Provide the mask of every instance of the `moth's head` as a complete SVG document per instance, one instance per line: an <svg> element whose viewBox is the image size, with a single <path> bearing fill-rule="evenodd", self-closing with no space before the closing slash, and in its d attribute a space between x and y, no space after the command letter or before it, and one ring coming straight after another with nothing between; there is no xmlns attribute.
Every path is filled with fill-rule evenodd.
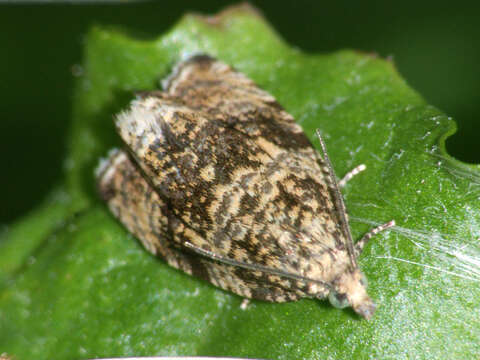
<svg viewBox="0 0 480 360"><path fill-rule="evenodd" d="M333 286L328 297L330 302L334 307L343 308L350 306L354 309L354 311L366 319L370 319L373 314L374 314L376 307L375 303L371 300L366 291L367 285L367 279L359 269L355 269L354 271L348 270L343 273L333 282Z"/></svg>

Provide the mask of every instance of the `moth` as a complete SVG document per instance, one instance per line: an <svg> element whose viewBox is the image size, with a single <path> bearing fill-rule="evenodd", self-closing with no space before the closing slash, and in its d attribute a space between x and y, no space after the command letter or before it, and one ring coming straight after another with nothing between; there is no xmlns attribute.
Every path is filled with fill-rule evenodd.
<svg viewBox="0 0 480 360"><path fill-rule="evenodd" d="M344 203L338 187L362 168L352 171L339 183L333 171L323 140L319 136L323 155L317 153L301 128L272 95L261 89L250 79L226 64L207 55L196 55L178 64L168 78L163 81L164 90L140 93L127 110L116 116L116 128L125 146L124 150L115 149L98 165L97 176L99 193L117 219L152 253L176 268L243 297L275 302L293 301L302 298L328 298L333 305L340 308L351 306L360 316L369 319L375 311L375 305L366 292L367 282L358 265L357 259L368 240L376 233L394 225L393 221L373 229L354 245Z"/></svg>

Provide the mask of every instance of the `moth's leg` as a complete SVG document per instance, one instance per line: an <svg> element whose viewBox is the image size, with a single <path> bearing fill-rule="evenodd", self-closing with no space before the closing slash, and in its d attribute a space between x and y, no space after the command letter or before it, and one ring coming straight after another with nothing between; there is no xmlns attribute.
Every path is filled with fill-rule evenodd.
<svg viewBox="0 0 480 360"><path fill-rule="evenodd" d="M364 248L367 243L372 237L380 232L392 227L395 226L395 220L391 220L391 221L376 227L372 229L363 236L355 245L355 254L357 258L360 255Z"/></svg>
<svg viewBox="0 0 480 360"><path fill-rule="evenodd" d="M343 188L349 180L351 180L353 177L366 169L366 165L362 164L360 164L350 171L338 182L338 186L341 188Z"/></svg>
<svg viewBox="0 0 480 360"><path fill-rule="evenodd" d="M246 298L244 299L243 300L241 304L240 307L241 310L246 310L250 302L250 299Z"/></svg>
<svg viewBox="0 0 480 360"><path fill-rule="evenodd" d="M360 164L350 171L340 180L336 181L338 188L343 188L349 180L353 178L353 177L366 169L366 165ZM333 171L333 167L329 166L330 162L326 149L325 141L323 139L319 130L317 129L316 134L320 142L322 150L323 159L326 163L328 171L331 177L335 177L334 179L337 180Z"/></svg>

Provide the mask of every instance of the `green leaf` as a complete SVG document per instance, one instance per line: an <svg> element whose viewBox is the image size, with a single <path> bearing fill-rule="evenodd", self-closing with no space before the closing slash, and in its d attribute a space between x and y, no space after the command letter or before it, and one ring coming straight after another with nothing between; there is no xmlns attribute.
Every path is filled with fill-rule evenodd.
<svg viewBox="0 0 480 360"><path fill-rule="evenodd" d="M278 359L377 358L471 358L480 356L480 243L480 168L459 163L445 153L444 139L456 130L452 120L428 104L403 81L392 63L368 54L345 51L321 55L305 54L286 45L254 10L245 6L232 8L214 17L185 16L171 31L152 41L134 39L115 29L93 28L87 36L83 74L77 85L65 183L40 208L2 233L0 241L0 352L5 351L21 359L84 359L96 357L173 355L234 356ZM153 89L179 59L197 52L209 53L238 68L271 93L292 113L317 145L313 130L320 129L328 145L330 156L339 177L358 164L365 163L368 169L349 183L344 191L354 237L359 238L372 226L395 218L398 227L371 240L359 261L369 280L369 292L379 306L372 321L361 320L350 310L333 309L326 301L303 300L282 305L253 301L246 311L239 310L242 299L182 273L153 257L112 217L96 195L93 171L98 161L111 147L120 145L111 117L127 105L135 90Z"/></svg>

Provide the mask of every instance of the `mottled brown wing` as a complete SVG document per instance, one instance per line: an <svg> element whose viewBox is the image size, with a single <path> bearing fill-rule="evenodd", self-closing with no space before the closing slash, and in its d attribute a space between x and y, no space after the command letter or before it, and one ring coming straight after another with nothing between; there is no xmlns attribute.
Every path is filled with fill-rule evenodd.
<svg viewBox="0 0 480 360"><path fill-rule="evenodd" d="M130 159L126 153L120 150L110 151L108 158L104 160L97 171L98 186L100 194L114 215L133 235L139 239L150 252L165 260L168 264L189 274L206 280L219 287L245 297L278 302L295 300L300 296L291 290L291 285L288 281L283 285L269 278L263 273L257 273L203 258L178 246L172 239L172 234L168 224L174 217L164 202ZM197 236L192 231L191 236ZM198 243L193 238L192 242Z"/></svg>
<svg viewBox="0 0 480 360"><path fill-rule="evenodd" d="M166 205L142 176L127 154L123 150L114 149L109 152L107 159L103 159L96 172L98 192L116 218L120 219L126 228L140 240L147 250L168 259L171 254L163 251L168 248L168 217L164 214L167 210Z"/></svg>
<svg viewBox="0 0 480 360"><path fill-rule="evenodd" d="M174 70L169 78L163 83L165 92L171 96L182 99L190 108L208 115L207 119L216 119L246 135L252 137L254 141L260 136L272 143L288 151L299 151L305 156L320 160L301 128L290 114L286 112L273 96L260 88L250 79L230 66L207 55L198 55L180 63Z"/></svg>
<svg viewBox="0 0 480 360"><path fill-rule="evenodd" d="M317 155L302 131L270 95L259 89L248 79L222 63L203 57L197 57L181 65L167 84L169 94L161 93L144 94L142 100L133 103L131 109L117 118L119 132L148 179L175 216L169 225L174 233L173 240L179 244L189 243L224 257L300 275L307 274L314 279L328 282L341 268L332 271L333 250L344 248L345 236L339 224L326 170L320 167ZM206 68L190 70L189 66Z"/></svg>
<svg viewBox="0 0 480 360"><path fill-rule="evenodd" d="M272 149L265 144L273 144L290 153L297 153L301 162L312 160L316 161L322 169L322 180L330 189L329 193L323 195L331 196L336 207L336 211L331 211L331 217L343 230L343 246L347 249L352 265L357 266L348 222L342 215L345 211L345 207L335 179L335 174L326 154L324 159L316 152L300 127L291 115L285 111L272 95L261 89L250 79L230 66L207 55L197 55L177 65L171 76L163 82L164 90L173 96L180 97L190 106L208 113L210 118L215 118L229 124L249 138L267 152Z"/></svg>

